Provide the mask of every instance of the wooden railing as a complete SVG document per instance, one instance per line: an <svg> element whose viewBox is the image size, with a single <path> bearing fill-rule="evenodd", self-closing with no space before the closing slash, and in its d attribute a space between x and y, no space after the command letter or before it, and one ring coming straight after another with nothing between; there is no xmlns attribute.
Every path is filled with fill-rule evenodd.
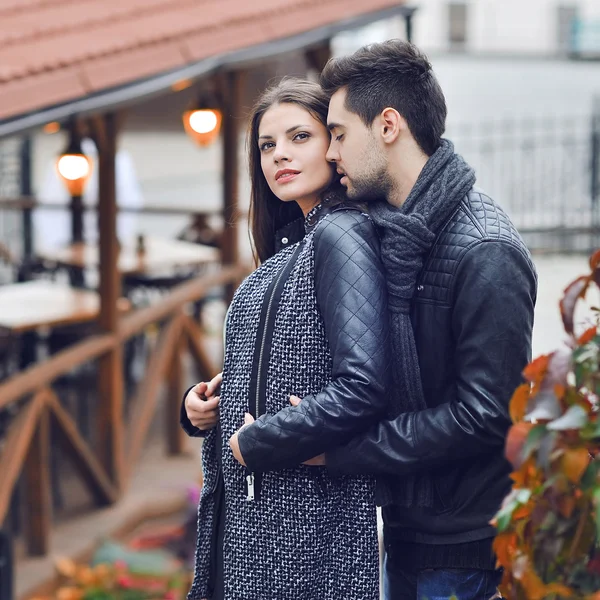
<svg viewBox="0 0 600 600"><path fill-rule="evenodd" d="M215 369L208 358L199 324L184 311L187 304L203 299L211 288L235 283L248 271L244 267L229 267L178 286L161 302L122 317L116 332L93 336L14 376L0 384L0 410L18 405L18 411L6 434L0 455L0 525L6 520L15 486L22 474L24 482L24 536L28 552L34 556L47 553L51 528L50 474L50 424L51 420L80 477L99 506L115 503L129 484L149 429L163 383L167 385L166 400L167 407L166 432L169 453L176 454L182 452L183 438L179 423L179 414L184 382L182 357L187 349L195 361L203 378L209 378L215 374ZM114 412L99 411L97 427L100 432L97 448L93 448L69 413L62 405L52 385L55 381L78 366L95 359L105 360L116 355L125 341L140 333L151 324L161 324L160 333L146 364L145 374L134 393L128 423L124 422L122 406L118 406L118 418L106 418Z"/></svg>

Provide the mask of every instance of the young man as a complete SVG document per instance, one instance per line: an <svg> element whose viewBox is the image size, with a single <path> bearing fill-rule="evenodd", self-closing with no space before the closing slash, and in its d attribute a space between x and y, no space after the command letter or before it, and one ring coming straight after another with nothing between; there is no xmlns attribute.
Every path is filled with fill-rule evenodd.
<svg viewBox="0 0 600 600"><path fill-rule="evenodd" d="M328 120L332 138L327 158L335 163L350 198L370 200L369 211L380 231L382 256L387 271L397 394L391 400L390 417L316 461L341 474L369 473L378 477L378 503L383 506L385 554L385 599L450 598L486 600L494 596L499 579L491 546L496 531L489 523L510 488L509 466L504 457L504 439L510 423L508 404L530 354L537 277L528 250L506 214L488 195L474 189L475 173L442 137L447 112L444 96L426 57L411 45L397 40L364 47L351 56L329 61L320 81L331 96ZM337 418L309 396L297 405L242 429L231 446L251 470L270 470L290 466L299 457L279 450L293 448L299 427L287 425L301 420L308 423ZM405 344L406 315L414 332L415 345Z"/></svg>

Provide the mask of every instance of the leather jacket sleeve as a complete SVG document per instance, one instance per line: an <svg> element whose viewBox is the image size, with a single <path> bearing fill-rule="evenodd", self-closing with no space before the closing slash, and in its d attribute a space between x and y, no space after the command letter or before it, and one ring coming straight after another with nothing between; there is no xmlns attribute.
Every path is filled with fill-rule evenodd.
<svg viewBox="0 0 600 600"><path fill-rule="evenodd" d="M186 412L185 405L185 400L188 394L193 388L195 386L191 386L185 393L182 400L180 411L180 425L186 434L191 437L204 437L208 434L210 430L202 430L194 426L189 419Z"/></svg>
<svg viewBox="0 0 600 600"><path fill-rule="evenodd" d="M357 211L339 210L320 222L315 233L315 283L317 300L324 324L332 358L332 381L317 394L306 396L298 407L290 406L273 415L263 415L253 424L243 429L239 435L240 450L249 469L255 471L275 470L293 466L351 439L353 434L366 429L385 413L387 405L386 391L388 386L390 352L386 286L376 230L370 219Z"/></svg>
<svg viewBox="0 0 600 600"><path fill-rule="evenodd" d="M513 391L521 382L522 370L530 359L532 331L537 280L533 266L523 252L507 241L486 241L473 246L462 258L455 280L452 332L456 343L454 360L457 374L453 399L422 411L401 414L395 419L382 421L344 446L335 449L325 457L330 470L339 474L367 473L372 474L402 475L434 468L503 446L510 421L508 407Z"/></svg>

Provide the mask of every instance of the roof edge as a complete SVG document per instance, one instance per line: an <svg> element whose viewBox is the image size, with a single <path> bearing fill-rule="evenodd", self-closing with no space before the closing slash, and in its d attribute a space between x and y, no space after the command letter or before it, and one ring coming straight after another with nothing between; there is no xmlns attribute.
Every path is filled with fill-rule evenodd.
<svg viewBox="0 0 600 600"><path fill-rule="evenodd" d="M268 42L214 57L210 57L188 65L141 80L136 80L123 86L102 91L64 103L24 114L0 121L0 138L16 135L40 127L49 122L62 121L73 115L89 115L103 110L122 108L134 104L138 101L160 95L170 90L172 85L183 79L198 79L220 69L246 65L281 54L311 47L345 30L354 29L378 20L398 15L405 16L414 13L415 7L404 5L400 5L346 19L290 37Z"/></svg>

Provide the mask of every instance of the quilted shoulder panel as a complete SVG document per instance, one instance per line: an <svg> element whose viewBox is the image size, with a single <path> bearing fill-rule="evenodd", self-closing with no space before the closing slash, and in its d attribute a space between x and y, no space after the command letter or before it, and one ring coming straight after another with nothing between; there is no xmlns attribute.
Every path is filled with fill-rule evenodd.
<svg viewBox="0 0 600 600"><path fill-rule="evenodd" d="M475 244L491 240L504 241L522 249L524 253L529 254L525 244L507 214L493 199L480 190L474 189L463 199L458 208L445 225L431 251L417 285L416 296L417 301L450 304L453 277L465 252Z"/></svg>

